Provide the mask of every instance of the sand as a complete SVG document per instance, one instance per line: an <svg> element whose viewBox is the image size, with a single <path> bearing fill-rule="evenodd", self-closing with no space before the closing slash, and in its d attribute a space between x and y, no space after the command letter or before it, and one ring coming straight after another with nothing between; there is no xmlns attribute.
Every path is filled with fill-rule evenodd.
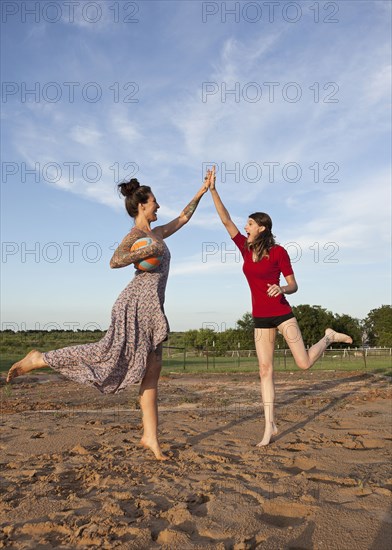
<svg viewBox="0 0 392 550"><path fill-rule="evenodd" d="M171 460L163 463L155 460L152 453L140 447L141 423L136 386L117 396L103 396L96 390L74 384L57 375L36 374L18 378L7 389L2 376L1 459L0 547L18 549L77 549L81 548L166 549L265 549L386 550L391 548L391 386L385 377L356 372L297 372L277 374L277 420L279 434L267 448L255 447L262 437L263 423L257 374L205 375L170 374L160 380L160 441Z"/></svg>

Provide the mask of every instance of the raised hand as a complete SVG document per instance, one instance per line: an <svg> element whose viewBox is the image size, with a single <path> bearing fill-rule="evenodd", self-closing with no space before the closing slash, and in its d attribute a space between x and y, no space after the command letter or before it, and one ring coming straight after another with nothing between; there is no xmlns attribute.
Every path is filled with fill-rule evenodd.
<svg viewBox="0 0 392 550"><path fill-rule="evenodd" d="M215 170L215 166L213 166L211 170L207 170L207 174L205 179L205 183L206 183L208 188L211 190L215 189L216 174Z"/></svg>

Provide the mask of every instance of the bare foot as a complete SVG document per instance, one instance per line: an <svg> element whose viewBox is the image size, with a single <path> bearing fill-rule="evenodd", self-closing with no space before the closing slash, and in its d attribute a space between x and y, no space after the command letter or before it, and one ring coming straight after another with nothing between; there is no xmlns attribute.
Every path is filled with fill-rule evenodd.
<svg viewBox="0 0 392 550"><path fill-rule="evenodd" d="M264 434L262 441L257 444L258 447L266 446L269 444L272 437L273 436L278 434L278 430L277 427L273 421L270 425L266 426Z"/></svg>
<svg viewBox="0 0 392 550"><path fill-rule="evenodd" d="M339 333L328 327L325 331L325 335L329 346L332 343L341 343L352 344L353 340L350 336L342 333Z"/></svg>
<svg viewBox="0 0 392 550"><path fill-rule="evenodd" d="M43 361L41 352L36 350L32 350L20 361L13 364L8 373L6 381L8 384L12 379L31 371L48 365Z"/></svg>
<svg viewBox="0 0 392 550"><path fill-rule="evenodd" d="M154 454L157 460L166 461L164 460L169 460L169 457L162 453L158 442L153 440L149 440L145 437L143 436L140 442L141 445L146 448L151 450Z"/></svg>

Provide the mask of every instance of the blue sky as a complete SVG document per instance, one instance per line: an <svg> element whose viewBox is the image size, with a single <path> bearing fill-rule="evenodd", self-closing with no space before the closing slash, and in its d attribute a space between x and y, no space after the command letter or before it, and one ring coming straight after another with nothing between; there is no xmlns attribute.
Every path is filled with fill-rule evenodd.
<svg viewBox="0 0 392 550"><path fill-rule="evenodd" d="M215 163L218 170L217 184L225 204L241 230L249 213L259 210L271 214L277 241L288 248L300 288L289 303L319 305L336 313L364 318L371 309L390 303L390 2L361 0L332 2L280 2L273 10L269 2L140 1L136 2L2 2L2 328L108 328L112 304L134 273L133 267L111 271L108 264L115 246L133 225L116 191L116 183L130 175L151 186L160 204L159 222L164 223L177 216L199 188L205 165ZM217 217L209 195L204 197L190 223L167 241L173 258L164 306L173 331L206 326L220 330L231 327L250 309L250 294L238 254Z"/></svg>

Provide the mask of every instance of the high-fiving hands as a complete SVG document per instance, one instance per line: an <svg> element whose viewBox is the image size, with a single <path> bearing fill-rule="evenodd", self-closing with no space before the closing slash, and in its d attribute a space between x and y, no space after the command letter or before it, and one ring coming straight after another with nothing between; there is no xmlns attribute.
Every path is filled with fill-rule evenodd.
<svg viewBox="0 0 392 550"><path fill-rule="evenodd" d="M215 167L214 165L211 170L207 170L207 172L204 180L204 184L207 190L208 188L211 190L215 189L216 174Z"/></svg>

